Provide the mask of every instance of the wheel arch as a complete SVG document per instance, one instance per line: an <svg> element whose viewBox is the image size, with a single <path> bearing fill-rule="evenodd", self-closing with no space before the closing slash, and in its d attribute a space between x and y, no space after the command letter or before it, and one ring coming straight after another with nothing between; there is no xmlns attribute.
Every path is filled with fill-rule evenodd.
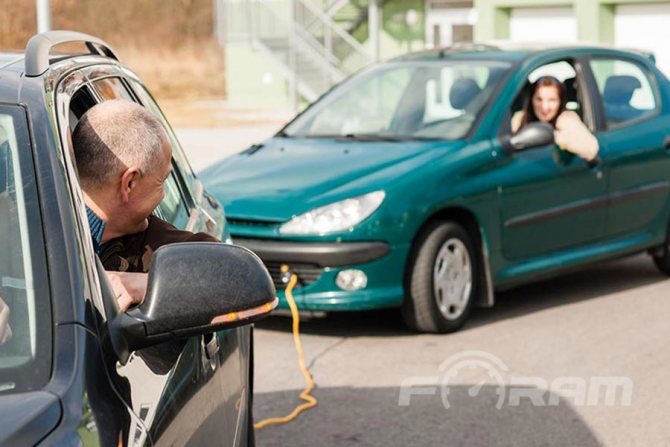
<svg viewBox="0 0 670 447"><path fill-rule="evenodd" d="M489 255L490 251L489 242L486 231L480 224L475 214L470 210L461 206L451 206L439 210L430 215L420 226L412 238L410 254L408 261L405 268L405 282L406 282L412 266L410 261L415 255L422 237L425 233L427 227L437 222L452 221L462 226L468 233L476 247L477 262L480 267L478 277L478 282L484 286L478 288L476 300L474 304L478 307L492 307L494 304L494 289L491 272Z"/></svg>

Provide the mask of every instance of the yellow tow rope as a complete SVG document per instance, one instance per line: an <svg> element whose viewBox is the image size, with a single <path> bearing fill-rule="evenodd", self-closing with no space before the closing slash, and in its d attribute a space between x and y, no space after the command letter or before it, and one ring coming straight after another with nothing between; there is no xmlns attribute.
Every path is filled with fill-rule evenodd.
<svg viewBox="0 0 670 447"><path fill-rule="evenodd" d="M299 318L298 309L292 294L292 291L296 284L298 279L297 275L292 274L285 292L286 297L292 316L292 329L294 342L298 355L298 359L299 367L307 384L306 388L300 393L299 397L306 402L296 407L289 415L282 417L269 418L261 421L254 424L254 429L260 429L266 426L276 424L284 424L289 422L296 418L300 413L317 405L317 399L310 394L314 387L314 383L312 377L305 364L304 354L300 338L299 329Z"/></svg>

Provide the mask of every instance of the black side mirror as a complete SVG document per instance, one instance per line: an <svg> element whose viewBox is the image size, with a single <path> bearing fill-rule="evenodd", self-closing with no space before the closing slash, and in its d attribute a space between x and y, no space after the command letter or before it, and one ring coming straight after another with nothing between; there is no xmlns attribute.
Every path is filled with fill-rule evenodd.
<svg viewBox="0 0 670 447"><path fill-rule="evenodd" d="M278 301L271 277L259 258L250 251L242 247L217 243L201 243L173 243L160 248L154 253L148 279L148 285L144 303L124 313L118 313L110 323L109 331L112 343L121 363L125 362L132 351L166 341L209 333L250 323L268 315L277 305Z"/></svg>
<svg viewBox="0 0 670 447"><path fill-rule="evenodd" d="M548 145L554 143L554 131L552 126L547 123L537 122L533 122L525 125L514 135L501 138L502 145L509 151L518 151L541 146Z"/></svg>

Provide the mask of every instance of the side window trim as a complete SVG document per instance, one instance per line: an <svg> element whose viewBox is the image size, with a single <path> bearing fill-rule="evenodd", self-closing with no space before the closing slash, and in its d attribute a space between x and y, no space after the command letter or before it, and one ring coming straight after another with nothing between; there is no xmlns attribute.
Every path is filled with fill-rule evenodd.
<svg viewBox="0 0 670 447"><path fill-rule="evenodd" d="M69 114L71 100L75 93L82 88L88 88L97 100L97 94L88 86L89 78L79 76L80 72L73 72L61 79L56 87L55 99L56 105L56 119L61 149L59 156L63 164L76 226L76 230L79 235L78 242L79 248L84 257L92 260L96 255L93 248L92 239L86 215L83 195L76 171L76 164L69 137ZM84 287L90 296L95 307L104 315L104 308L100 282L97 272L90 264L85 263L84 280ZM86 68L92 71L96 66Z"/></svg>
<svg viewBox="0 0 670 447"><path fill-rule="evenodd" d="M595 75L592 74L591 62L601 60L621 61L634 65L646 76L653 94L655 105L653 112L631 120L621 123L620 125L608 126L603 97L598 87L596 90L598 97L598 101L602 109L603 119L603 127L601 131L607 132L622 129L642 123L655 118L661 115L663 106L658 81L654 73L643 63L636 59L623 56L615 55L598 54L590 57L588 70L591 72L595 83Z"/></svg>
<svg viewBox="0 0 670 447"><path fill-rule="evenodd" d="M595 132L598 124L597 119L597 111L594 105L594 97L593 86L591 85L587 70L588 68L585 64L584 58L575 58L571 60L573 68L575 69L578 88L576 93L582 107L582 120L587 127L591 132Z"/></svg>
<svg viewBox="0 0 670 447"><path fill-rule="evenodd" d="M593 129L591 129L595 135L604 130L606 130L606 119L603 102L598 87L595 76L591 68L590 64L592 57L582 57L578 58L587 89L590 103L591 111L593 115Z"/></svg>

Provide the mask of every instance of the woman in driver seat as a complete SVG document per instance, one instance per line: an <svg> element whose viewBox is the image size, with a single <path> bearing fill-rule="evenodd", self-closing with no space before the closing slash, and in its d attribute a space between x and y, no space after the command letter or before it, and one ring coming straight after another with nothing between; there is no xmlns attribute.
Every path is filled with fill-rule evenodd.
<svg viewBox="0 0 670 447"><path fill-rule="evenodd" d="M526 101L523 109L514 114L511 121L511 129L514 134L525 125L529 123L538 121L550 124L554 129L555 142L561 149L575 154L588 161L596 160L599 148L598 141L581 120L578 114L573 111L566 110L566 86L553 76L542 76L532 85L532 92Z"/></svg>

